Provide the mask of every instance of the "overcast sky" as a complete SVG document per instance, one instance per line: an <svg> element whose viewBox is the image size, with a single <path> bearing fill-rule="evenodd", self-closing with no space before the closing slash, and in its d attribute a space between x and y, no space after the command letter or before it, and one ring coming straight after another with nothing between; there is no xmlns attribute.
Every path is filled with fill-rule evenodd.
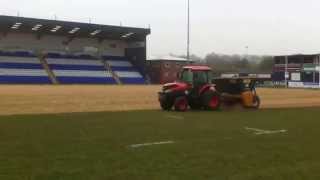
<svg viewBox="0 0 320 180"><path fill-rule="evenodd" d="M267 54L316 53L320 52L320 0L191 0L191 50L193 54L203 56L211 52L230 54L245 54L247 45L249 48L249 54ZM119 25L121 21L125 26L146 27L151 26L152 33L148 39L148 55L164 55L169 53L180 54L185 54L186 50L186 42L187 32L186 30L187 0L0 0L1 4L0 13L7 15L17 15L18 10L21 16L53 19L55 13L59 20L68 20L88 22L91 17L93 23L97 23Z"/></svg>

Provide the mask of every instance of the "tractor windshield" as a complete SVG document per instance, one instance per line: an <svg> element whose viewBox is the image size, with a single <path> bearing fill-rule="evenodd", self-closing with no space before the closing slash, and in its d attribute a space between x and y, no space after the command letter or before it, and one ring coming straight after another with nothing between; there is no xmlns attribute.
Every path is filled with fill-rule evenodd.
<svg viewBox="0 0 320 180"><path fill-rule="evenodd" d="M180 79L181 81L196 85L198 85L207 84L211 82L212 75L211 71L193 71L189 69L182 71L182 73Z"/></svg>

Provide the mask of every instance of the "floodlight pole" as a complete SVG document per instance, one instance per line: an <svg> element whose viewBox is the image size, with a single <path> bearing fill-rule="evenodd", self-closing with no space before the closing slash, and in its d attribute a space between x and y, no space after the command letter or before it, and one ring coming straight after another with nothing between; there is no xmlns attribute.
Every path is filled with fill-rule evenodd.
<svg viewBox="0 0 320 180"><path fill-rule="evenodd" d="M249 57L249 46L244 47L246 48L246 58L248 61Z"/></svg>
<svg viewBox="0 0 320 180"><path fill-rule="evenodd" d="M318 82L319 88L320 90L320 54L318 57L318 73L319 77ZM316 67L316 69L317 69L317 68Z"/></svg>
<svg viewBox="0 0 320 180"><path fill-rule="evenodd" d="M288 56L285 56L285 76L284 74L285 78L285 87L288 88L288 82L287 78L288 70Z"/></svg>
<svg viewBox="0 0 320 180"><path fill-rule="evenodd" d="M190 63L190 0L188 0L188 17L186 18L188 18L187 22L188 20L187 27L188 25L187 30L187 59Z"/></svg>

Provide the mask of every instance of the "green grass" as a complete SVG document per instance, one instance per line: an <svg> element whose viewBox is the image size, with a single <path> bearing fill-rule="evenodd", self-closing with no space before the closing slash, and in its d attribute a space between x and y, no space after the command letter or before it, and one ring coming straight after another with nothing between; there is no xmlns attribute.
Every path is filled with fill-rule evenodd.
<svg viewBox="0 0 320 180"><path fill-rule="evenodd" d="M220 180L277 179L299 180L304 179L320 179L320 144L318 139L320 135L320 112L318 107L308 109L283 109L240 112L236 111L222 112L195 112L181 113L154 111L144 111L113 113L109 112L101 113L85 113L44 115L4 116L0 117L0 180L95 180L110 179L151 180L186 179L216 179ZM272 130L287 129L287 133L280 134L258 135L244 129L244 127ZM176 144L157 145L131 149L128 145L152 142L165 141L173 140Z"/></svg>

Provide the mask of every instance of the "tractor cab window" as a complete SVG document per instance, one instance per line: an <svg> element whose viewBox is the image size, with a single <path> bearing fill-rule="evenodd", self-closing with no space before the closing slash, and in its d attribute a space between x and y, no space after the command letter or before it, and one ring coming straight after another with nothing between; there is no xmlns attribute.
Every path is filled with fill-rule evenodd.
<svg viewBox="0 0 320 180"><path fill-rule="evenodd" d="M206 71L197 71L193 72L193 80L195 85L200 85L208 83L208 72Z"/></svg>
<svg viewBox="0 0 320 180"><path fill-rule="evenodd" d="M190 84L196 85L201 85L211 83L212 75L211 71L200 71L184 70L181 74L180 79L181 81L186 82Z"/></svg>
<svg viewBox="0 0 320 180"><path fill-rule="evenodd" d="M181 81L186 82L192 84L193 80L193 74L191 70L184 70L181 75L180 79Z"/></svg>

